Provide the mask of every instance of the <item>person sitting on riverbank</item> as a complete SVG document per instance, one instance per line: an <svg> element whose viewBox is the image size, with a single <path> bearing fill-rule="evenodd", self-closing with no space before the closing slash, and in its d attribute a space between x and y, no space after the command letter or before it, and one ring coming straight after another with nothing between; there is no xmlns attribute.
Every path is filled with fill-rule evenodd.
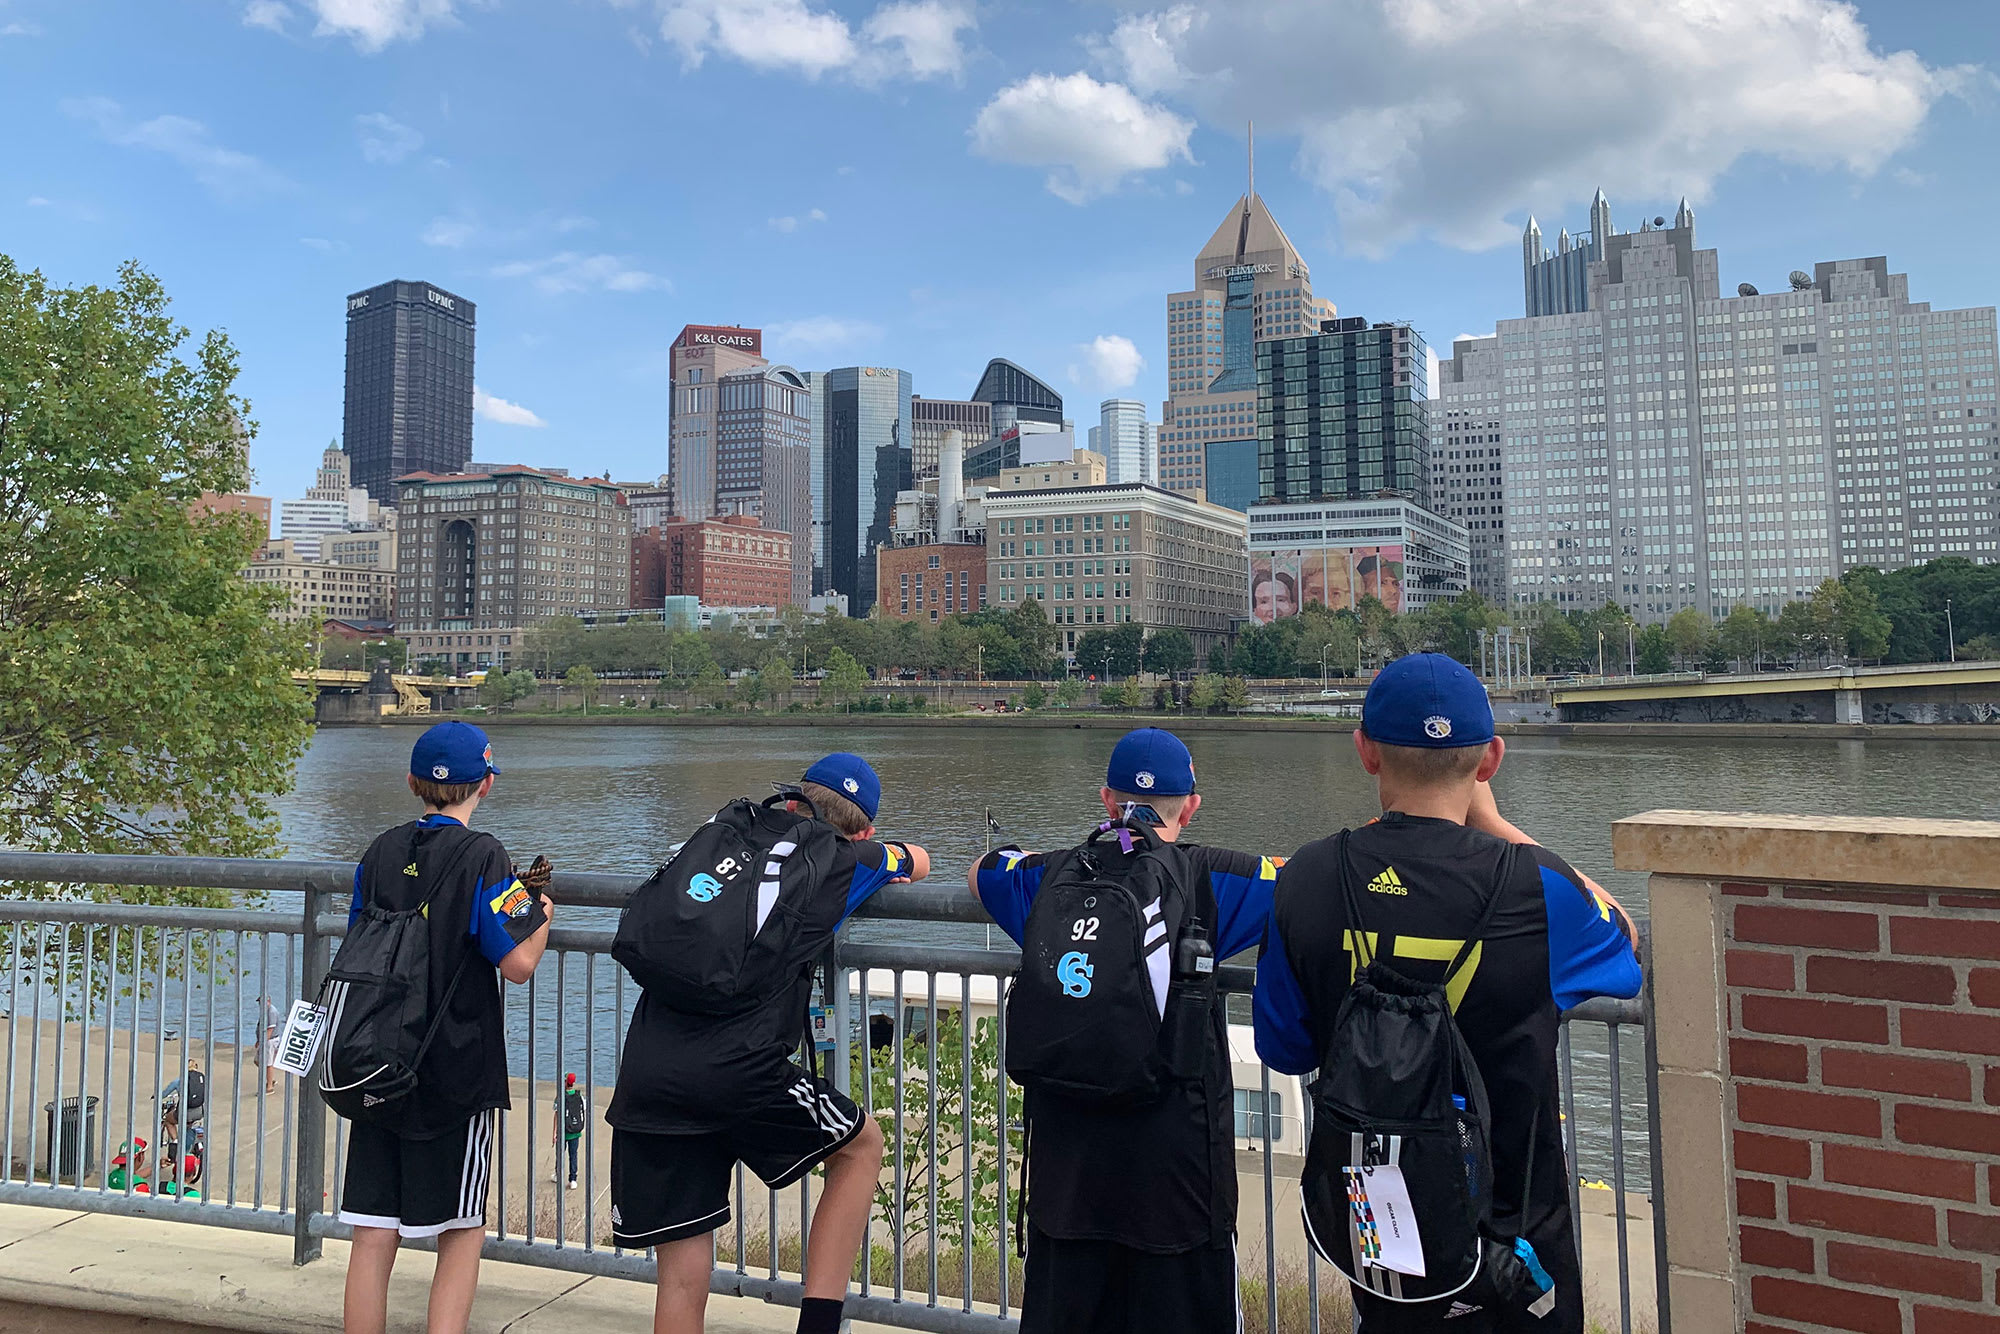
<svg viewBox="0 0 2000 1334"><path fill-rule="evenodd" d="M1253 946L1263 935L1280 862L1273 858L1190 844L1182 839L1201 804L1189 750L1172 732L1142 727L1114 746L1099 797L1108 820L1079 848L1045 854L999 849L972 866L967 881L997 925L1023 947L1023 965L1009 998L1008 1071L1026 1090L1024 1334L1087 1334L1144 1329L1150 1334L1234 1334L1241 1326L1235 1239L1237 1188L1233 1139L1233 1087L1224 1012L1214 985L1214 963Z"/></svg>
<svg viewBox="0 0 2000 1334"><path fill-rule="evenodd" d="M654 1334L697 1334L703 1327L713 1256L710 1234L729 1220L731 1180L740 1161L775 1191L826 1165L825 1185L812 1216L797 1329L803 1334L833 1334L840 1326L848 1281L863 1239L883 1161L881 1128L827 1078L791 1059L806 1034L815 966L843 920L883 885L925 878L929 856L919 845L875 840L881 782L860 756L838 752L814 763L798 784L778 784L786 816L742 801L724 809L647 887L672 896L657 920L666 923L675 909L697 914L714 902L720 912L689 919L678 938L661 940L681 958L659 968L660 993L638 976L654 966L636 958L626 963L641 984L610 1109L612 1239L626 1249L655 1248L657 1283ZM664 984L693 972L729 989L749 968L719 978L706 957L688 959L698 936L712 953L746 960L762 945L773 985L737 1004L711 1004L707 988ZM692 849L717 857L703 837L740 821L745 832L722 862L682 865ZM747 893L766 906L748 929ZM627 923L646 909L636 896Z"/></svg>
<svg viewBox="0 0 2000 1334"><path fill-rule="evenodd" d="M542 857L519 879L499 839L466 828L498 775L484 732L454 720L429 728L413 747L408 784L425 814L376 838L356 868L350 926L368 909L400 914L423 907L428 947L427 1010L437 1027L416 1065L417 1084L397 1125L350 1121L339 1217L354 1228L343 1302L345 1334L380 1334L387 1326L388 1285L401 1238L435 1237L438 1251L428 1310L429 1334L455 1334L467 1328L477 1287L494 1138L494 1112L511 1106L499 979L525 984L546 947L553 905L539 889L548 883L550 866Z"/></svg>
<svg viewBox="0 0 2000 1334"><path fill-rule="evenodd" d="M1641 986L1636 927L1610 894L1500 816L1490 784L1504 756L1486 693L1466 667L1443 655L1417 654L1389 663L1369 687L1354 742L1363 769L1376 780L1382 816L1360 828L1306 844L1285 865L1259 966L1253 1013L1257 1051L1271 1068L1294 1074L1323 1071L1302 1189L1314 1245L1354 1282L1361 1334L1520 1332L1581 1334L1584 1316L1560 1122L1556 1052L1561 1011L1593 996L1632 997ZM1364 1075L1345 1074L1332 1102L1327 1072L1365 1065L1335 1056L1361 1007L1344 1013L1342 1004L1381 995L1406 999L1439 986L1478 1074L1483 1096L1450 1086L1460 1116L1487 1106L1491 1193L1481 1234L1508 1260L1516 1238L1526 1239L1543 1270L1513 1295L1540 1305L1553 1287L1554 1311L1537 1311L1482 1292L1477 1275L1464 1292L1410 1302L1403 1286L1444 1269L1428 1244L1414 1271L1374 1250L1373 1219L1350 1223L1370 1191L1383 1196L1388 1176L1363 1187L1339 1174L1354 1142L1373 1139L1336 1125ZM1404 1181L1393 1136L1363 1155L1396 1171L1404 1212L1427 1199L1415 1180ZM1454 1135L1445 1172L1463 1192L1477 1145ZM1391 999L1392 1025L1416 1002ZM1406 1086L1422 1082L1405 1068Z"/></svg>

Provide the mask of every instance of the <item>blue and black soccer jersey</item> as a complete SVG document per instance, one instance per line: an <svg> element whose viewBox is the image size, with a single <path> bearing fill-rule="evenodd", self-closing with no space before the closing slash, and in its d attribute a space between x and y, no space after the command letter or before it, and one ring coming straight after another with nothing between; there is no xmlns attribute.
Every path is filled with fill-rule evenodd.
<svg viewBox="0 0 2000 1334"><path fill-rule="evenodd" d="M1560 1011L1593 996L1634 997L1641 986L1639 965L1620 919L1558 855L1534 845L1521 857L1497 837L1448 821L1390 813L1350 834L1346 872L1356 887L1363 921L1379 960L1419 981L1439 980L1494 892L1503 896L1489 925L1450 988L1455 1018L1484 1080L1491 1106L1495 1225L1527 1235L1559 1282L1558 1314L1536 1329L1552 1334L1582 1329L1558 1101L1556 1058ZM1301 1075L1316 1068L1356 964L1338 868L1338 838L1328 837L1301 848L1283 870L1258 971L1253 1013L1258 1053L1274 1069ZM1382 1328L1429 1328L1402 1321ZM1532 1183L1526 1182L1532 1136Z"/></svg>
<svg viewBox="0 0 2000 1334"><path fill-rule="evenodd" d="M464 969L435 1036L419 1068L419 1087L403 1137L418 1138L459 1129L476 1113L509 1106L508 1070L497 966L516 945L532 936L547 920L539 899L516 881L510 858L497 837L468 829L450 817L434 814L378 836L356 868L348 923L356 921L371 883L379 906L390 911L413 909L429 891L430 1005L439 1005L463 960ZM430 875L420 883L413 858L422 857Z"/></svg>
<svg viewBox="0 0 2000 1334"><path fill-rule="evenodd" d="M1031 1124L1028 1211L1037 1231L1062 1241L1105 1241L1156 1254L1227 1244L1235 1226L1236 1200L1233 1136L1233 1087L1222 1006L1214 1006L1211 1048L1203 1080L1172 1085L1157 1100L1130 1108L1081 1103L1051 1094L1030 1094L1026 1107ZM1204 877L1213 898L1212 948L1218 962L1252 947L1262 937L1282 863L1278 859L1181 843L1195 876ZM974 883L991 918L1018 944L1050 860L1067 855L998 851L980 861Z"/></svg>
<svg viewBox="0 0 2000 1334"><path fill-rule="evenodd" d="M606 1119L617 1129L652 1134L693 1134L725 1129L745 1109L785 1095L798 1076L792 1060L805 1032L813 972L808 966L785 996L747 1012L720 1016L679 1012L643 993L636 1004L621 1063L619 1083ZM834 937L842 922L882 886L909 874L908 854L893 843L838 839L834 863L808 909L798 937L798 957L814 958Z"/></svg>

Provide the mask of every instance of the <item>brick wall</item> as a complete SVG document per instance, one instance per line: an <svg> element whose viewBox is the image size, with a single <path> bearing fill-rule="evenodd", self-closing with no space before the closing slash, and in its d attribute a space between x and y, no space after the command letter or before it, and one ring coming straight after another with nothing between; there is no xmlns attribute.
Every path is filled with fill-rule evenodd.
<svg viewBox="0 0 2000 1334"><path fill-rule="evenodd" d="M1736 1292L1746 1334L1833 1329L1875 1334L2000 1334L2000 895L1917 889L1829 888L1725 881L1721 887L1728 1127L1733 1153L1739 1263Z"/></svg>

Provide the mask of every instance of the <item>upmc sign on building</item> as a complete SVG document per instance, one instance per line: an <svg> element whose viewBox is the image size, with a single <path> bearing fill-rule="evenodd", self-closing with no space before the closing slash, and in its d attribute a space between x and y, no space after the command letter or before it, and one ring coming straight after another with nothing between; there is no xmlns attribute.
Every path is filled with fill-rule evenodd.
<svg viewBox="0 0 2000 1334"><path fill-rule="evenodd" d="M677 346L684 348L723 347L761 357L761 330L730 326L700 326L690 325L685 327L677 342Z"/></svg>

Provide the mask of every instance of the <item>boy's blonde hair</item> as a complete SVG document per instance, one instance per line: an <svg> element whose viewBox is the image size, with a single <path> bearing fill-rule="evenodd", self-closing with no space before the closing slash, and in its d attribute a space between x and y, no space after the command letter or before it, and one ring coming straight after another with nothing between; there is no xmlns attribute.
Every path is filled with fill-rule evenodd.
<svg viewBox="0 0 2000 1334"><path fill-rule="evenodd" d="M821 820L831 825L840 833L849 837L859 836L873 825L873 821L849 798L822 784L808 781L800 785L802 795L811 803Z"/></svg>
<svg viewBox="0 0 2000 1334"><path fill-rule="evenodd" d="M427 807L441 810L468 800L475 795L484 779L467 783L445 784L413 775L410 780L413 792Z"/></svg>
<svg viewBox="0 0 2000 1334"><path fill-rule="evenodd" d="M1487 752L1484 745L1446 748L1403 747L1374 742L1380 751L1382 774L1406 786L1447 786L1473 780Z"/></svg>

